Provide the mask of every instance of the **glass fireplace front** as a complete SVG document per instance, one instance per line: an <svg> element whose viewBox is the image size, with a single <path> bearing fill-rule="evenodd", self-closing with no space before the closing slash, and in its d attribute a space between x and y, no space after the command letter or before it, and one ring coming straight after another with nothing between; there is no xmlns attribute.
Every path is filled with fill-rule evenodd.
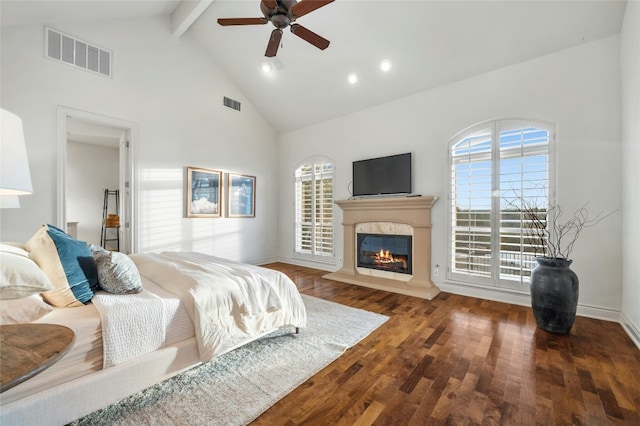
<svg viewBox="0 0 640 426"><path fill-rule="evenodd" d="M408 235L397 235L377 234L357 233L357 266L365 268L374 269L407 274L412 274L412 236Z"/></svg>

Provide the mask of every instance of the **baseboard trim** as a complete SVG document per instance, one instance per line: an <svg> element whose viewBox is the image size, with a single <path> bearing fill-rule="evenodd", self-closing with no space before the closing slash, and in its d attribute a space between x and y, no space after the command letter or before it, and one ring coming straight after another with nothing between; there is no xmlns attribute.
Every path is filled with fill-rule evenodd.
<svg viewBox="0 0 640 426"><path fill-rule="evenodd" d="M339 268L335 265L331 263L324 263L309 261L303 259L289 258L278 258L277 260L273 260L273 262L278 262L315 269L330 272L336 272Z"/></svg>
<svg viewBox="0 0 640 426"><path fill-rule="evenodd" d="M627 316L623 313L620 314L621 319L620 323L625 331L636 346L640 349L640 331Z"/></svg>
<svg viewBox="0 0 640 426"><path fill-rule="evenodd" d="M478 286L464 285L456 285L446 282L434 283L439 287L441 291L459 295L472 297L523 306L530 306L531 303L529 294L521 292L511 291L503 291L495 290Z"/></svg>
<svg viewBox="0 0 640 426"><path fill-rule="evenodd" d="M590 318L598 319L615 322L621 323L621 312L613 309L599 307L579 304L577 310L577 315Z"/></svg>
<svg viewBox="0 0 640 426"><path fill-rule="evenodd" d="M255 265L264 265L269 263L280 262L280 259L276 257L268 257L270 258L266 258L255 260L248 261L244 262L247 263Z"/></svg>

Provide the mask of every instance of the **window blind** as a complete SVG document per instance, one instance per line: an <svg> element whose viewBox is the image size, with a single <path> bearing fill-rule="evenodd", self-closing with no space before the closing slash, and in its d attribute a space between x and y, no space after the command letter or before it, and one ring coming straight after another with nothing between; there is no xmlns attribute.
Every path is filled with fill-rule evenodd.
<svg viewBox="0 0 640 426"><path fill-rule="evenodd" d="M318 161L300 166L295 172L295 192L296 204L295 213L296 217L295 230L295 249L296 253L318 256L333 256L333 163L326 161Z"/></svg>
<svg viewBox="0 0 640 426"><path fill-rule="evenodd" d="M462 134L450 144L450 223L449 278L479 284L517 288L528 282L530 271L535 264L535 256L541 254L541 247L534 244L530 237L530 222L521 212L523 200L529 207L534 205L542 218L546 217L546 210L550 200L550 144L552 136L551 128L543 123L527 122L512 120L500 120L478 126Z"/></svg>
<svg viewBox="0 0 640 426"><path fill-rule="evenodd" d="M536 254L542 254L540 245L532 247L533 242L530 237L531 221L521 211L523 201L528 206L535 206L541 216L546 217L549 198L549 142L550 134L548 130L530 127L501 130L499 134L499 151L500 155L499 168L500 201L499 222L500 246L499 254L500 258L499 271L500 279L527 283L531 270L535 265Z"/></svg>
<svg viewBox="0 0 640 426"><path fill-rule="evenodd" d="M492 166L491 162L492 146L491 129L481 129L473 134L465 137L453 147L451 152L452 164L452 172L451 181L452 193L451 200L453 213L451 226L453 231L453 261L451 266L453 271L470 276L483 276L487 277L491 275L491 262L492 250L491 227L492 179Z"/></svg>

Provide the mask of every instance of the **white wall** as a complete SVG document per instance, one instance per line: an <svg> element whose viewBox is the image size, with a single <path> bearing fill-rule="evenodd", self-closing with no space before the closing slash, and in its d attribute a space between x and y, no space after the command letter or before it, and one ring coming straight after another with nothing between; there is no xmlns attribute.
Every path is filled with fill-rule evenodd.
<svg viewBox="0 0 640 426"><path fill-rule="evenodd" d="M69 141L67 145L67 173L66 178L67 188L66 192L67 200L67 222L77 222L77 239L100 246L104 198L104 188L115 190L119 188L119 148ZM116 213L115 197L111 196L109 200L109 213ZM112 232L107 238L113 238ZM115 247L111 243L110 248Z"/></svg>
<svg viewBox="0 0 640 426"><path fill-rule="evenodd" d="M276 150L275 133L240 92L188 35L176 40L170 35L168 17L129 20L59 24L54 29L113 50L113 79L105 78L44 58L44 30L41 26L3 27L1 41L2 107L19 115L23 120L35 194L21 198L22 209L2 211L1 240L26 241L40 225L55 220L56 168L56 106L63 106L137 123L139 131L138 145L133 147L137 174L137 229L138 251L177 249L200 251L239 260L258 261L273 255L277 250L277 204L270 201L277 199ZM257 176L256 219L186 219L184 205L185 166L196 166ZM242 101L242 113L222 106L223 95Z"/></svg>
<svg viewBox="0 0 640 426"><path fill-rule="evenodd" d="M623 322L631 332L640 348L640 220L640 169L638 165L640 158L640 2L632 1L627 3L621 36L622 96L623 177L623 275L623 302L622 306Z"/></svg>
<svg viewBox="0 0 640 426"><path fill-rule="evenodd" d="M293 192L292 176L295 165L307 156L323 155L333 159L336 166L335 199L348 199L352 160L411 151L414 163L414 192L441 197L432 210L432 265L446 265L447 230L446 205L448 171L447 143L455 134L473 124L490 119L508 117L534 118L557 123L558 201L570 212L588 201L591 212L608 211L621 208L621 157L619 36L614 36L435 89L321 124L279 136L280 178L280 256L292 260L293 246ZM619 212L596 227L585 231L573 252L573 268L580 277L580 309L590 315L617 318L621 305L622 277L621 216ZM342 257L342 212L336 208L336 260ZM454 292L471 293L471 289L443 281L445 273L433 280L442 287ZM505 298L503 294L495 294L495 298ZM520 295L520 302L527 300Z"/></svg>

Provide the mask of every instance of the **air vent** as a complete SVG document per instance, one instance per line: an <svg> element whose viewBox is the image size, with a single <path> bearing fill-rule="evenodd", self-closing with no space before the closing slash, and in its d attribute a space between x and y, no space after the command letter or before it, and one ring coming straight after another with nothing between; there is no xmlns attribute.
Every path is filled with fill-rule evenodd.
<svg viewBox="0 0 640 426"><path fill-rule="evenodd" d="M241 109L241 104L240 102L227 97L224 97L223 102L224 106L240 111Z"/></svg>
<svg viewBox="0 0 640 426"><path fill-rule="evenodd" d="M105 76L111 77L111 60L112 52L52 29L46 27L46 57Z"/></svg>

